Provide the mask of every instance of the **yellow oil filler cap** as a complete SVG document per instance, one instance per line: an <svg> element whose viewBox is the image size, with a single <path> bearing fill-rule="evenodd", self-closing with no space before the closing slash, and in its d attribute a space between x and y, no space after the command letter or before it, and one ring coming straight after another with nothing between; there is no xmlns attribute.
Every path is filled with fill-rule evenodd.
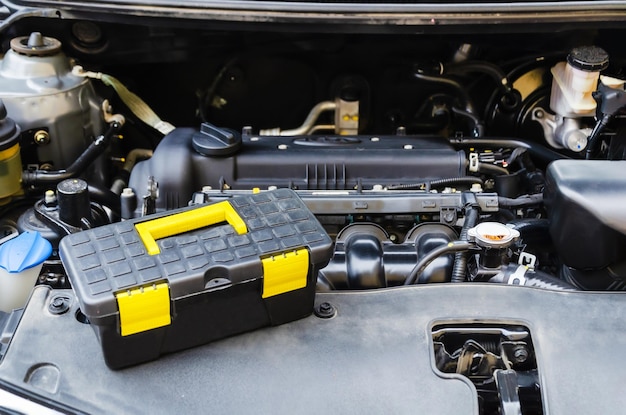
<svg viewBox="0 0 626 415"><path fill-rule="evenodd" d="M21 190L21 181L22 167L19 144L20 128L11 118L7 117L7 112L5 107L0 99L0 204L5 199L17 193Z"/></svg>

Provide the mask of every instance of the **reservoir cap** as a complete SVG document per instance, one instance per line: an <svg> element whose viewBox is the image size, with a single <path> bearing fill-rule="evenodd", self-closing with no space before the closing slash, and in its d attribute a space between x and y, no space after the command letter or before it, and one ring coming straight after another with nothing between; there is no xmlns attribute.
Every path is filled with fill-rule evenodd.
<svg viewBox="0 0 626 415"><path fill-rule="evenodd" d="M0 151L6 150L10 148L19 143L20 133L20 129L16 124L11 118L7 117L7 111L4 103L0 99Z"/></svg>
<svg viewBox="0 0 626 415"><path fill-rule="evenodd" d="M567 62L573 67L586 72L599 72L607 68L609 64L609 56L607 52L596 46L587 46L583 47L575 48L567 55Z"/></svg>
<svg viewBox="0 0 626 415"><path fill-rule="evenodd" d="M50 256L52 249L50 242L45 239L37 232L24 232L17 237L7 242L0 246L0 267L11 273L18 273L30 268L34 267L40 264Z"/></svg>

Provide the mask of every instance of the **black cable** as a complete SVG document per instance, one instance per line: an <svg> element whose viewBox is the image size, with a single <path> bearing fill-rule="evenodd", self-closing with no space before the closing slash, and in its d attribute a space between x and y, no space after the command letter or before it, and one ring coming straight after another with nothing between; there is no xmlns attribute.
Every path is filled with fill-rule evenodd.
<svg viewBox="0 0 626 415"><path fill-rule="evenodd" d="M415 284L419 276L430 263L441 256L449 253L468 250L474 246L468 242L454 241L436 248L424 256L414 267L405 280L404 285L411 285Z"/></svg>
<svg viewBox="0 0 626 415"><path fill-rule="evenodd" d="M42 185L56 184L66 179L77 177L79 175L104 152L113 137L118 133L123 124L117 122L113 122L105 133L97 138L88 147L67 169L54 171L42 170L24 171L22 175L22 181L25 186L32 186L36 187Z"/></svg>
<svg viewBox="0 0 626 415"><path fill-rule="evenodd" d="M455 107L451 107L453 113L463 116L471 120L473 124L474 129L473 131L474 137L481 138L484 134L484 129L485 131L484 123L474 114L467 111Z"/></svg>
<svg viewBox="0 0 626 415"><path fill-rule="evenodd" d="M90 198L90 200L97 203L105 206L109 208L116 216L120 216L121 212L121 207L120 196L116 194L111 190L90 184L88 186L88 191Z"/></svg>
<svg viewBox="0 0 626 415"><path fill-rule="evenodd" d="M504 92L510 92L511 88L506 75L502 69L492 63L483 61L466 61L458 64L447 66L444 69L444 73L455 74L461 74L475 72L483 73L488 75L497 83L498 87L503 88Z"/></svg>
<svg viewBox="0 0 626 415"><path fill-rule="evenodd" d="M509 172L506 168L499 166L487 163L479 163L478 166L478 172L487 174L496 175L507 175L510 173Z"/></svg>
<svg viewBox="0 0 626 415"><path fill-rule="evenodd" d="M455 283L464 282L466 277L467 257L467 251L462 251L455 254L455 259L452 273L451 282ZM478 214L479 212L477 207L469 206L466 210L466 214L463 226L459 238L460 242L468 242L468 230L476 225L478 218Z"/></svg>
<svg viewBox="0 0 626 415"><path fill-rule="evenodd" d="M454 80L449 78L438 76L431 76L418 72L414 72L413 75L418 79L429 82L438 83L451 87L457 91L461 97L466 111L472 114L476 114L475 108L472 101L464 87L461 84Z"/></svg>
<svg viewBox="0 0 626 415"><path fill-rule="evenodd" d="M505 138L501 139L494 137L476 139L458 138L450 139L450 143L454 146L460 147L489 148L493 147L504 148L518 148L516 147L526 148L530 154L546 162L562 159L569 159L570 157L558 153L538 144L517 139L511 139Z"/></svg>
<svg viewBox="0 0 626 415"><path fill-rule="evenodd" d="M612 118L612 115L608 114L604 114L602 118L597 122L588 138L588 143L586 151L585 159L590 160L592 156L596 146L597 141L601 133L605 128Z"/></svg>
<svg viewBox="0 0 626 415"><path fill-rule="evenodd" d="M451 185L462 185L481 184L481 187L484 183L483 180L478 177L470 176L464 176L462 177L458 177L441 179L435 180L428 182L407 184L395 185L388 186L386 190L412 190L424 188L428 191L432 188Z"/></svg>

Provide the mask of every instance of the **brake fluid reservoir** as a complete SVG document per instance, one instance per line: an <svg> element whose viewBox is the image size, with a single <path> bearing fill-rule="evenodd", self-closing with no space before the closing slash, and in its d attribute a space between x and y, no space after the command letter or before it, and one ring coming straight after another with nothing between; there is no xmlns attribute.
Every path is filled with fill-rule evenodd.
<svg viewBox="0 0 626 415"><path fill-rule="evenodd" d="M11 39L11 48L0 61L0 97L4 102L8 115L22 128L22 158L25 163L47 164L50 168L61 169L69 166L97 135L101 133L103 124L100 108L100 102L89 80L72 74L69 60L61 50L61 42L36 32L28 36Z"/></svg>
<svg viewBox="0 0 626 415"><path fill-rule="evenodd" d="M591 94L597 89L600 71L606 69L609 59L608 55L603 49L594 46L574 48L567 57L567 62L560 62L551 69L553 77L550 106L555 113L563 117L574 118L585 116L593 116L597 105Z"/></svg>
<svg viewBox="0 0 626 415"><path fill-rule="evenodd" d="M21 181L22 167L19 142L20 130L16 124L11 118L7 118L7 112L1 100L0 103L0 206L8 198L21 190Z"/></svg>

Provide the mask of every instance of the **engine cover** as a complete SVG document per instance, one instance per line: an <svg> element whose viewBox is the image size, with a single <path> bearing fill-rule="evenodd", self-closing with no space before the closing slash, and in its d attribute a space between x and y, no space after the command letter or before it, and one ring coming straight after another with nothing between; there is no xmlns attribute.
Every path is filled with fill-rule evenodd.
<svg viewBox="0 0 626 415"><path fill-rule="evenodd" d="M149 176L153 176L160 186L156 209L171 209L186 206L194 192L204 187L239 189L265 188L273 186L307 190L350 190L358 188L371 188L375 185L405 184L465 175L465 153L453 149L448 143L440 138L413 136L376 137L360 136L281 137L244 135L242 145L234 154L227 156L204 156L193 150L192 139L197 130L189 128L178 128L164 138L158 146L151 159L137 164L131 174L129 184L141 198Z"/></svg>
<svg viewBox="0 0 626 415"><path fill-rule="evenodd" d="M550 232L560 257L566 265L579 269L599 269L623 261L626 248L626 214L623 208L623 199L626 192L626 180L623 175L626 161L583 160L559 160L552 163L547 171L544 199L550 217Z"/></svg>

